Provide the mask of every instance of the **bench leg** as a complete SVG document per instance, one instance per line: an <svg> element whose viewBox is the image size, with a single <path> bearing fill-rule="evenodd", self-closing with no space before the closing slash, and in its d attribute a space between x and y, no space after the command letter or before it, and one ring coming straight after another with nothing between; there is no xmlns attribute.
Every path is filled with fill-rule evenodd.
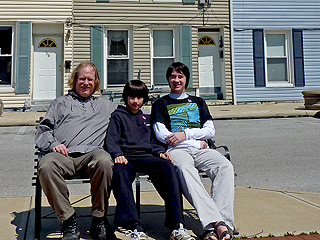
<svg viewBox="0 0 320 240"><path fill-rule="evenodd" d="M140 216L140 180L139 175L137 175L135 180L136 184L136 206L139 218Z"/></svg>
<svg viewBox="0 0 320 240"><path fill-rule="evenodd" d="M39 178L37 176L36 182L35 199L35 239L40 239L41 223L41 204L42 190Z"/></svg>

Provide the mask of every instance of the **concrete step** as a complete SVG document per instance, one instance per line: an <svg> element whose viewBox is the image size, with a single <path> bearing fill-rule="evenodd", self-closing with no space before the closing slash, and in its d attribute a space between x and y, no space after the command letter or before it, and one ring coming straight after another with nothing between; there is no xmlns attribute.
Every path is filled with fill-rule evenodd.
<svg viewBox="0 0 320 240"><path fill-rule="evenodd" d="M35 100L31 102L30 111L47 111L48 108L52 101L53 100Z"/></svg>
<svg viewBox="0 0 320 240"><path fill-rule="evenodd" d="M200 97L204 99L205 100L217 100L218 98L218 94L216 93L205 93L201 94L200 92Z"/></svg>

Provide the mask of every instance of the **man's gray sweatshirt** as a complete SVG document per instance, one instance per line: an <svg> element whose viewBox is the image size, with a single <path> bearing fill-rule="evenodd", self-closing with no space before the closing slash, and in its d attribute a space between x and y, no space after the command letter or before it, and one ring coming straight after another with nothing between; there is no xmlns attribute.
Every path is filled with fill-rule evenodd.
<svg viewBox="0 0 320 240"><path fill-rule="evenodd" d="M41 151L50 152L56 146L63 143L71 153L79 152L84 153L90 152L97 149L103 149L103 145L105 139L111 113L116 109L117 105L104 98L91 96L86 98L79 97L75 93L71 92L66 95L59 97L52 102L44 118L38 126L35 139L35 143Z"/></svg>

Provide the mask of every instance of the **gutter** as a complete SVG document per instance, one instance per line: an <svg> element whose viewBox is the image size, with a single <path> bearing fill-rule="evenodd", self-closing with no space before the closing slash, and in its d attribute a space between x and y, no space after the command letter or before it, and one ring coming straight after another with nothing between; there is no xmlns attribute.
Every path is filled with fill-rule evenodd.
<svg viewBox="0 0 320 240"><path fill-rule="evenodd" d="M233 19L233 0L230 0L229 3L229 9L230 21L230 40L231 62L231 70L232 86L233 104L236 105L237 105L236 88L235 77L234 60L234 36Z"/></svg>

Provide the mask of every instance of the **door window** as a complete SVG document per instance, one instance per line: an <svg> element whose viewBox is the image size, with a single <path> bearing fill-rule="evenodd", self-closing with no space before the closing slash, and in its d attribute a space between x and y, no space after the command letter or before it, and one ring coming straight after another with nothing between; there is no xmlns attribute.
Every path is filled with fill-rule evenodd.
<svg viewBox="0 0 320 240"><path fill-rule="evenodd" d="M57 45L55 41L49 38L45 38L47 39L44 39L40 42L38 47L41 48L57 48Z"/></svg>
<svg viewBox="0 0 320 240"><path fill-rule="evenodd" d="M213 38L209 36L204 36L200 38L198 42L198 45L216 45L216 44Z"/></svg>

